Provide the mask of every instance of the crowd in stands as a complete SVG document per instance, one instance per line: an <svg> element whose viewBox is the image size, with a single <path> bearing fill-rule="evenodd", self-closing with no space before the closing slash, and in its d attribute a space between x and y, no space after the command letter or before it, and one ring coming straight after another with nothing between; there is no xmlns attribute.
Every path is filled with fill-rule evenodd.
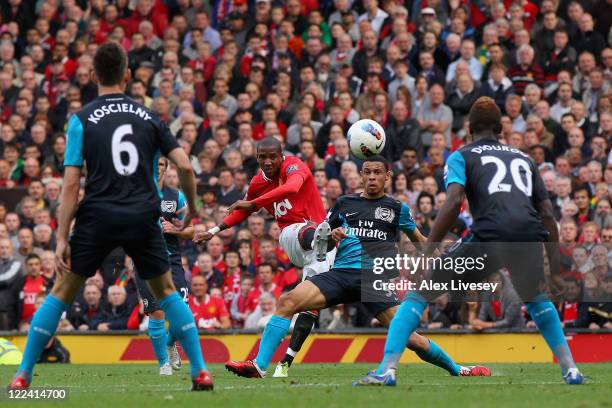
<svg viewBox="0 0 612 408"><path fill-rule="evenodd" d="M208 229L221 221L228 206L243 197L250 180L257 171L256 142L269 135L282 141L285 155L298 155L311 169L326 210L342 195L361 191L360 161L350 154L346 138L348 127L360 118L373 118L386 129L387 142L383 154L392 162L393 176L387 192L410 206L420 230L427 235L445 198L443 178L446 158L457 148L469 142L467 115L476 98L484 95L493 98L503 112L501 142L523 151L536 162L552 201L559 227L566 300L557 305L564 327L612 329L612 202L612 0L23 0L0 1L0 330L24 330L57 276L54 249L58 202L61 190L67 119L98 95L91 77L93 56L100 44L110 40L120 43L128 54L132 77L125 92L158 114L190 157L199 181L199 214L195 229ZM192 291L190 306L202 330L238 328L261 329L274 311L277 298L300 282L301 274L278 245L280 229L269 213L253 214L244 225L221 232L204 245L182 242L182 263ZM135 287L132 263L119 248L108 257L99 272L89 280L62 321L60 329L102 331L147 328ZM429 328L521 328L531 325L517 298L504 284L490 301L459 303L444 295L431 305L422 326ZM319 328L327 329L376 326L377 322L359 304L337 306L321 313ZM472 220L466 207L454 231L454 240L466 234ZM167 171L165 183L172 187L179 187L175 169ZM8 203L9 192L21 194L16 202ZM504 283L503 273L490 278Z"/></svg>

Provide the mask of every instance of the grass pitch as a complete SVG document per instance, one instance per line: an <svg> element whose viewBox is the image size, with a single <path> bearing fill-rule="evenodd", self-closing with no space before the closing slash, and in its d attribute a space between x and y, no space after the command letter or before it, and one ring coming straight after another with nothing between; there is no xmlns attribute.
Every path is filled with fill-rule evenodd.
<svg viewBox="0 0 612 408"><path fill-rule="evenodd" d="M397 407L579 407L612 407L612 363L601 364L583 364L579 366L587 378L587 385L569 386L562 384L558 368L552 364L491 364L492 377L464 378L448 376L443 370L423 364L401 366L398 373L398 386L353 388L350 383L374 366L361 364L303 364L294 366L288 379L269 378L258 380L239 378L228 372L220 365L209 366L215 379L215 392L189 393L188 366L178 374L167 378L159 376L155 365L39 365L34 380L33 387L68 387L69 393L68 400L55 402L28 401L14 402L18 406L44 406L124 408L129 407L242 407L246 408L261 407L313 408L356 407L386 408ZM14 372L14 367L0 365L0 382L7 385ZM2 390L1 405L8 407L6 391Z"/></svg>

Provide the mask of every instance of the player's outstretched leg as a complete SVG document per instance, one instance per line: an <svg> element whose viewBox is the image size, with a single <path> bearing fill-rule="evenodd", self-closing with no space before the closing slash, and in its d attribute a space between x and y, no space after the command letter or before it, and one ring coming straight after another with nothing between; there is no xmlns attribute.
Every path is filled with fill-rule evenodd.
<svg viewBox="0 0 612 408"><path fill-rule="evenodd" d="M293 290L281 296L276 314L270 320L265 329L261 339L257 356L255 360L243 361L228 361L225 365L227 370L234 373L239 376L250 378L262 378L266 375L266 371L276 350L289 331L291 319L294 314L304 310L319 309L325 306L325 298L317 286L309 281L303 281Z"/></svg>
<svg viewBox="0 0 612 408"><path fill-rule="evenodd" d="M22 361L15 376L9 386L10 389L25 389L29 387L32 377L34 367L40 356L43 350L55 333L62 314L67 310L74 297L85 281L85 278L68 271L62 278L57 280L51 292L34 316L32 320L27 339Z"/></svg>
<svg viewBox="0 0 612 408"><path fill-rule="evenodd" d="M565 337L558 314L553 304L549 301L535 301L526 303L526 308L553 353L559 362L564 382L568 384L575 385L582 384L584 380L583 376L577 368Z"/></svg>
<svg viewBox="0 0 612 408"><path fill-rule="evenodd" d="M148 335L152 344L159 366L160 375L172 375L172 368L170 364L167 349L167 334L165 326L165 316L163 310L157 310L149 314Z"/></svg>
<svg viewBox="0 0 612 408"><path fill-rule="evenodd" d="M318 315L318 311L306 311L299 314L295 322L289 346L283 359L277 366L273 375L274 378L284 378L288 377L288 372L295 357L300 350L313 328L317 320Z"/></svg>
<svg viewBox="0 0 612 408"><path fill-rule="evenodd" d="M153 294L158 300L158 304L162 308L169 323L171 332L180 343L188 357L190 361L192 382L192 391L208 391L213 389L213 382L205 364L202 354L197 328L192 314L188 307L176 291L171 276L170 271L158 277L148 281Z"/></svg>
<svg viewBox="0 0 612 408"><path fill-rule="evenodd" d="M407 347L414 352L422 360L426 362L439 367L447 371L451 376L490 376L491 372L487 367L481 366L463 366L456 364L450 356L438 345L432 340L420 335L415 332L410 336Z"/></svg>

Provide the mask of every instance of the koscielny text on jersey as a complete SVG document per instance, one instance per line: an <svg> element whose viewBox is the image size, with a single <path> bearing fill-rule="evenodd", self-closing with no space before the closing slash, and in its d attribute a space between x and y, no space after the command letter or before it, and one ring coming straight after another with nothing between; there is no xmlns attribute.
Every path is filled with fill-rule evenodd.
<svg viewBox="0 0 612 408"><path fill-rule="evenodd" d="M148 120L152 118L150 114L142 107L136 107L130 103L112 103L107 105L103 105L99 108L95 109L88 117L88 121L96 124L103 118L107 115L114 113L130 113L138 116L144 120Z"/></svg>

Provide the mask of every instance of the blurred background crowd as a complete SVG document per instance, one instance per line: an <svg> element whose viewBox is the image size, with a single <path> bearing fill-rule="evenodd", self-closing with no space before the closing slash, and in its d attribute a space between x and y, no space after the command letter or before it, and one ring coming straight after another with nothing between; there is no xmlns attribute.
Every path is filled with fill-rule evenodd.
<svg viewBox="0 0 612 408"><path fill-rule="evenodd" d="M115 40L127 50L132 77L125 92L164 119L190 157L198 178L199 218L195 228L208 229L221 221L228 206L242 197L257 168L255 143L268 135L282 140L286 155L298 155L311 169L326 209L341 195L361 191L360 162L350 154L345 135L350 125L361 118L375 119L386 129L387 141L383 154L394 164L388 193L410 205L420 230L427 234L445 197L443 178L445 161L451 152L469 142L466 117L473 102L481 95L492 96L504 114L501 142L525 151L537 163L552 200L559 225L566 300L557 306L565 327L612 328L612 215L610 196L612 181L612 0L167 0L2 0L0 7L0 330L26 330L33 314L55 279L54 234L66 143L66 120L97 96L96 85L91 81L92 57L100 44ZM269 214L253 214L243 226L221 232L203 247L183 241L182 262L192 290L190 304L200 329L262 328L275 309L277 297L300 282L301 274L278 245L279 227ZM147 328L135 288L131 262L119 248L84 288L61 323L61 329L102 331ZM422 326L430 328L522 328L530 325L517 298L502 288L492 299L478 303L457 303L444 296L431 305ZM329 330L378 325L359 305L344 305L322 312L318 327ZM466 206L449 240L466 234L472 219ZM167 171L165 183L177 188L176 170Z"/></svg>

